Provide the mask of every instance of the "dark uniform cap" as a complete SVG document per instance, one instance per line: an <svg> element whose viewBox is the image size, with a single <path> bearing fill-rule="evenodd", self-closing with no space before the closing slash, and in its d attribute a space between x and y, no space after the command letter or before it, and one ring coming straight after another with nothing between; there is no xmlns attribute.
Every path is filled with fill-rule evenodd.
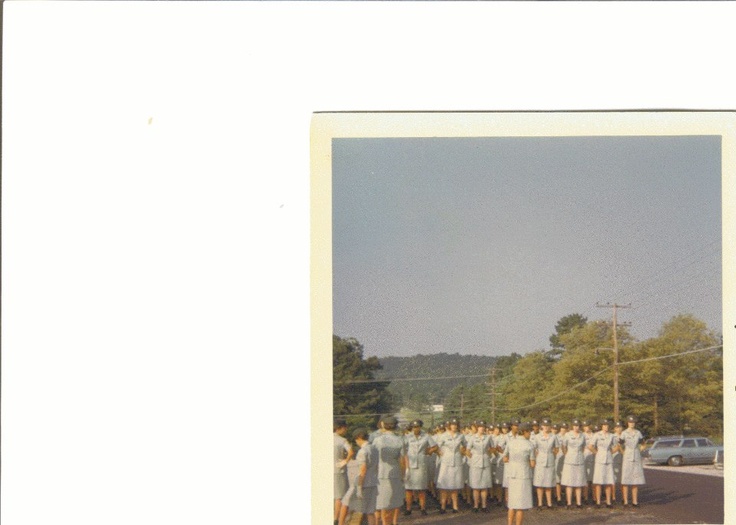
<svg viewBox="0 0 736 525"><path fill-rule="evenodd" d="M454 424L459 425L460 423L459 419L455 418L453 418L449 420L447 424L448 424L448 427L450 424Z"/></svg>
<svg viewBox="0 0 736 525"><path fill-rule="evenodd" d="M623 422L619 421L616 421L615 426L616 427L624 427Z"/></svg>
<svg viewBox="0 0 736 525"><path fill-rule="evenodd" d="M363 427L359 427L352 432L352 435L353 439L361 438L367 441L369 434L369 430Z"/></svg>
<svg viewBox="0 0 736 525"><path fill-rule="evenodd" d="M511 422L510 423L512 426L515 425L517 426L521 424L521 422L520 418L516 417L517 418L512 418Z"/></svg>
<svg viewBox="0 0 736 525"><path fill-rule="evenodd" d="M579 426L581 425L581 421L578 419L576 418L572 420L571 425L574 426Z"/></svg>
<svg viewBox="0 0 736 525"><path fill-rule="evenodd" d="M423 421L421 420L415 420L411 422L410 427L410 428L419 427L423 427Z"/></svg>
<svg viewBox="0 0 736 525"><path fill-rule="evenodd" d="M550 418L542 418L541 423L543 425L551 425L551 421Z"/></svg>
<svg viewBox="0 0 736 525"><path fill-rule="evenodd" d="M554 430L559 430L560 426L561 425L556 424L552 424L551 427Z"/></svg>
<svg viewBox="0 0 736 525"><path fill-rule="evenodd" d="M560 428L563 428L568 429L569 427L568 423L564 422L560 424Z"/></svg>
<svg viewBox="0 0 736 525"><path fill-rule="evenodd" d="M500 428L504 428L508 429L509 427L510 426L508 422L502 422L500 426Z"/></svg>
<svg viewBox="0 0 736 525"><path fill-rule="evenodd" d="M630 414L627 418L627 422L637 422L637 418L635 416L631 415Z"/></svg>
<svg viewBox="0 0 736 525"><path fill-rule="evenodd" d="M530 432L531 430L531 425L528 423L522 423L521 425L520 423L519 430L521 432Z"/></svg>
<svg viewBox="0 0 736 525"><path fill-rule="evenodd" d="M593 425L592 430L594 431L592 432L596 432L600 431L600 427L597 425Z"/></svg>
<svg viewBox="0 0 736 525"><path fill-rule="evenodd" d="M530 423L533 426L539 426L539 423L537 419L532 419Z"/></svg>
<svg viewBox="0 0 736 525"><path fill-rule="evenodd" d="M583 420L581 424L583 426L590 426L590 422L586 420Z"/></svg>
<svg viewBox="0 0 736 525"><path fill-rule="evenodd" d="M610 420L604 418L600 420L600 425L610 425Z"/></svg>
<svg viewBox="0 0 736 525"><path fill-rule="evenodd" d="M488 425L483 420L479 420L475 422L475 423L477 427L487 427Z"/></svg>

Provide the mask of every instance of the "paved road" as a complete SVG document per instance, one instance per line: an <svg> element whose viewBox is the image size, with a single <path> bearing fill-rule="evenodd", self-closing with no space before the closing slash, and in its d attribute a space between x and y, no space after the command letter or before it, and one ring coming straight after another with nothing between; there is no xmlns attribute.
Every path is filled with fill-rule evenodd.
<svg viewBox="0 0 736 525"><path fill-rule="evenodd" d="M724 487L722 470L716 471L711 466L682 468L668 467L647 468L645 472L647 483L640 492L640 506L637 510L622 507L619 494L619 504L610 509L586 506L582 509L566 510L562 508L541 511L531 510L525 512L524 525L589 525L593 523L612 524L670 524L701 523L718 524L724 523ZM415 509L410 516L400 516L399 525L506 525L506 510L500 507L494 507L486 514L472 512L464 506L458 514L439 514L439 503L428 497L427 507L428 515L423 517Z"/></svg>

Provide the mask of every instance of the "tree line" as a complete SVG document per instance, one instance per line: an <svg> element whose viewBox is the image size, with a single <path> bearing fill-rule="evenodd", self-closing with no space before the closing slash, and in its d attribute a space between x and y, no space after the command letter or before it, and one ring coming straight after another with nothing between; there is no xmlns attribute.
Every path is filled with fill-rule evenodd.
<svg viewBox="0 0 736 525"><path fill-rule="evenodd" d="M399 374L389 376L378 358L364 358L362 345L356 340L333 336L334 396L334 414L347 416L348 424L375 425L374 414L403 411L410 417L421 417L428 423L456 416L466 421L477 419L500 422L515 416L526 418L549 416L559 422L576 418L613 417L613 328L610 322L588 320L578 313L560 318L550 339L550 348L531 352L523 356L516 354L474 361L471 372L430 365L434 356L415 356L414 360L424 364L412 373L405 369ZM637 342L624 327L617 327L619 374L619 401L621 418L630 413L638 415L638 425L648 435L699 434L717 437L723 434L723 401L722 338L694 316L682 313L662 325L656 337ZM390 382L390 377L446 377L449 369L456 376L486 376L455 380L454 386L438 381ZM431 412L431 404L444 404L444 412L439 414ZM381 382L366 382L376 379L385 379Z"/></svg>

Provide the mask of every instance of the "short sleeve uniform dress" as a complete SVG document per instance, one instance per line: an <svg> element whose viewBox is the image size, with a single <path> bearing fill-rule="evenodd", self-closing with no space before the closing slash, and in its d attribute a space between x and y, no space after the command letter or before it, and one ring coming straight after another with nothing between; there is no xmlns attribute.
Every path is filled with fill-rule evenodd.
<svg viewBox="0 0 736 525"><path fill-rule="evenodd" d="M344 460L351 449L351 446L345 438L335 433L334 438L334 499L341 499L345 494L349 486L346 466L340 466L339 464Z"/></svg>
<svg viewBox="0 0 736 525"><path fill-rule="evenodd" d="M404 439L391 432L385 432L375 438L373 445L378 453L378 488L376 510L399 508L404 500L404 489L400 462L400 458L406 454Z"/></svg>
<svg viewBox="0 0 736 525"><path fill-rule="evenodd" d="M405 490L426 490L429 486L429 471L426 451L435 446L435 440L424 431L422 431L418 437L412 432L405 436L408 466L407 476L405 479Z"/></svg>
<svg viewBox="0 0 736 525"><path fill-rule="evenodd" d="M356 462L359 468L364 464L366 465L366 473L362 487L362 498L358 497L357 489L359 474L359 470L354 481L342 500L342 504L348 507L354 512L365 514L372 514L376 509L377 490L378 480L378 454L376 449L369 443L365 443L358 452L356 456Z"/></svg>
<svg viewBox="0 0 736 525"><path fill-rule="evenodd" d="M508 475L508 508L515 510L525 510L533 507L532 490L532 469L529 463L530 459L533 459L534 447L530 441L520 436L509 441L506 448L505 454L509 459L505 466L505 471Z"/></svg>
<svg viewBox="0 0 736 525"><path fill-rule="evenodd" d="M627 429L622 432L620 439L624 447L622 462L621 485L641 485L645 484L645 480L641 455L639 447L644 437L638 429Z"/></svg>
<svg viewBox="0 0 736 525"><path fill-rule="evenodd" d="M615 480L614 476L612 450L617 444L617 439L614 433L599 431L592 437L591 444L598 450L595 454L595 465L593 483L600 485L608 485L613 484Z"/></svg>
<svg viewBox="0 0 736 525"><path fill-rule="evenodd" d="M547 488L552 488L556 486L556 476L555 472L556 462L555 454L553 449L559 448L557 437L553 433L545 434L542 432L535 437L536 452L536 464L534 470L533 486Z"/></svg>
<svg viewBox="0 0 736 525"><path fill-rule="evenodd" d="M469 478L468 485L473 489L480 490L487 489L492 487L492 479L491 458L488 453L488 448L492 446L492 437L489 435L480 435L476 434L469 437L467 447L471 454L471 456L468 461L469 465Z"/></svg>
<svg viewBox="0 0 736 525"><path fill-rule="evenodd" d="M444 490L458 490L463 489L464 485L463 456L460 449L466 445L465 436L460 432L453 434L448 431L441 435L437 440L437 444L441 453L437 483L437 488Z"/></svg>
<svg viewBox="0 0 736 525"><path fill-rule="evenodd" d="M561 484L569 487L583 487L587 485L584 461L584 451L586 440L584 434L580 433L576 434L571 431L566 433L563 439L563 445L566 449L561 478Z"/></svg>

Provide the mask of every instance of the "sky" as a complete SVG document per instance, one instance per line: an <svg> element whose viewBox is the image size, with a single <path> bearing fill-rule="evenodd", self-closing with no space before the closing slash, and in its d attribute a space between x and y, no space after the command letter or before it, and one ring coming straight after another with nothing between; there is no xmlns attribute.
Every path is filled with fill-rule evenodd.
<svg viewBox="0 0 736 525"><path fill-rule="evenodd" d="M404 356L445 352L498 356L547 349L558 319L576 312L590 319L611 319L612 309L606 303L632 306L618 311L618 318L638 340L654 337L664 322L681 313L693 314L718 333L722 331L721 248L721 141L719 136L610 136L598 137L361 138L333 139L333 331L341 337L354 337L364 345L365 356Z"/></svg>

